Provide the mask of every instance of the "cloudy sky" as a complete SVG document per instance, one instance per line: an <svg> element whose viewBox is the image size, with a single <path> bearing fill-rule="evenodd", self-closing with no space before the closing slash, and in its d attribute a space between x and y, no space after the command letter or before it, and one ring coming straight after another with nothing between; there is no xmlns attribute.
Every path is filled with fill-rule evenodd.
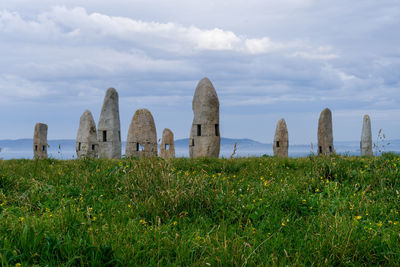
<svg viewBox="0 0 400 267"><path fill-rule="evenodd" d="M0 6L0 139L32 138L35 122L43 122L49 124L49 139L75 138L80 116L86 108L91 110L97 123L106 88L113 87L119 91L122 138L126 140L127 130L133 114L138 108L148 108L154 116L159 136L165 127L172 129L177 139L188 137L192 118L191 102L197 82L207 76L213 83L220 99L221 125L221 136L237 138L250 138L266 143L272 141L277 121L281 118L286 118L291 143L304 144L315 142L319 113L327 106L333 111L334 137L337 141L360 140L363 114L371 115L374 137L381 127L389 139L400 139L400 2L396 0L212 0L195 1L161 0L36 0L1 0Z"/></svg>

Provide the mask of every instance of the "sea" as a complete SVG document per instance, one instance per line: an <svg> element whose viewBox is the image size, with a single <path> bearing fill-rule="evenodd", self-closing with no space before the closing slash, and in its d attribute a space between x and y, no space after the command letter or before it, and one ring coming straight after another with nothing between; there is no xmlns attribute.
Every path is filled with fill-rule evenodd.
<svg viewBox="0 0 400 267"><path fill-rule="evenodd" d="M221 138L221 143L220 158L230 158L233 153L236 142L236 150L233 157L248 157L273 156L273 147L271 143L267 144L248 139L243 139ZM17 159L33 159L33 139L18 139L16 140L0 140L0 159L4 160ZM69 139L61 140L49 140L48 157L56 159L65 160L76 159L75 140ZM289 157L304 157L317 154L317 142L310 144L289 144ZM334 146L337 154L353 156L360 156L360 145L359 141L339 141L334 143ZM400 140L381 140L378 142L374 142L374 154L379 155L383 152L391 152L400 154ZM189 157L188 139L180 139L175 141L175 147L176 157ZM123 155L125 150L125 142L122 142L122 149Z"/></svg>

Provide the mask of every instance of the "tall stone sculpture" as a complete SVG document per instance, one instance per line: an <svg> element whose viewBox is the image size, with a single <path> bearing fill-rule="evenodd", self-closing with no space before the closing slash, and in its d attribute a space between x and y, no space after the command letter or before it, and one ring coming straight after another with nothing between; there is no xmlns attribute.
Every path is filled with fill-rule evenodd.
<svg viewBox="0 0 400 267"><path fill-rule="evenodd" d="M203 78L198 84L193 98L192 107L194 113L194 117L191 129L189 143L189 152L191 158L202 157L219 157L220 147L219 109L219 102L217 94L211 82L208 78Z"/></svg>
<svg viewBox="0 0 400 267"><path fill-rule="evenodd" d="M328 155L334 153L335 153L333 143L332 119L332 114L330 110L331 109L326 108L321 112L318 125L318 154L321 155Z"/></svg>
<svg viewBox="0 0 400 267"><path fill-rule="evenodd" d="M98 124L98 133L97 133L99 145L99 154L100 158L121 158L121 138L120 127L119 106L118 95L117 91L113 88L109 88L106 93L103 104L100 117Z"/></svg>
<svg viewBox="0 0 400 267"><path fill-rule="evenodd" d="M149 110L145 109L140 109L135 112L133 117L129 128L126 146L126 157L157 157L157 136L156 129L153 117Z"/></svg>
<svg viewBox="0 0 400 267"><path fill-rule="evenodd" d="M91 158L98 158L98 149L99 145L98 144L96 126L92 114L89 110L86 110L80 118L80 123L76 139L76 151L78 158L90 157Z"/></svg>
<svg viewBox="0 0 400 267"><path fill-rule="evenodd" d="M371 123L369 115L365 115L363 119L363 123L361 139L360 146L360 152L361 156L373 156L372 145L372 138L371 127Z"/></svg>
<svg viewBox="0 0 400 267"><path fill-rule="evenodd" d="M34 158L37 159L45 159L48 157L47 152L47 147L48 145L47 140L47 136L48 128L47 124L39 123L38 122L35 126L34 131L33 146L34 154Z"/></svg>
<svg viewBox="0 0 400 267"><path fill-rule="evenodd" d="M163 158L175 158L175 152L174 139L174 135L172 131L169 129L167 128L163 130L162 141L160 147L160 157Z"/></svg>
<svg viewBox="0 0 400 267"><path fill-rule="evenodd" d="M284 119L280 119L277 124L274 138L274 142L273 146L274 156L281 157L288 157L288 149L289 145L288 132L286 123Z"/></svg>

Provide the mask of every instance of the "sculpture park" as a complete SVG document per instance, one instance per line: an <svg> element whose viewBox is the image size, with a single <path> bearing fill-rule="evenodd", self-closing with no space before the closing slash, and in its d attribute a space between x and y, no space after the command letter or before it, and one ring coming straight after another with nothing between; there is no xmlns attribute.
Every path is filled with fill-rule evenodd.
<svg viewBox="0 0 400 267"><path fill-rule="evenodd" d="M374 1L275 1L271 0L239 1L65 1L2 0L0 8L0 266L273 266L400 266L400 34L400 2L396 0Z"/></svg>

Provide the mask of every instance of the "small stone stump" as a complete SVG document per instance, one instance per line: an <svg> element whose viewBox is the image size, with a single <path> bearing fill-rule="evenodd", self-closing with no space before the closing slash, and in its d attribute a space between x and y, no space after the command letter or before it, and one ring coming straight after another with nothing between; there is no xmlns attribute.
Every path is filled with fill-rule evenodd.
<svg viewBox="0 0 400 267"><path fill-rule="evenodd" d="M274 156L281 157L288 157L288 151L289 143L288 132L286 123L284 119L280 119L277 124L275 133L273 146Z"/></svg>
<svg viewBox="0 0 400 267"><path fill-rule="evenodd" d="M98 158L98 152L99 144L98 146L97 136L96 125L91 112L87 109L80 118L80 123L76 139L76 152L78 158L83 158L87 157L92 158Z"/></svg>
<svg viewBox="0 0 400 267"><path fill-rule="evenodd" d="M175 152L174 139L174 135L172 131L169 129L167 128L163 130L162 141L160 147L160 157L163 158L167 159L170 158L175 158Z"/></svg>
<svg viewBox="0 0 400 267"><path fill-rule="evenodd" d="M333 142L332 118L332 116L331 109L327 108L321 112L318 124L318 155L327 155L335 153Z"/></svg>
<svg viewBox="0 0 400 267"><path fill-rule="evenodd" d="M363 119L363 124L361 137L360 148L360 152L361 156L373 156L372 143L371 123L369 115L365 115Z"/></svg>
<svg viewBox="0 0 400 267"><path fill-rule="evenodd" d="M45 159L48 157L47 150L48 145L47 140L48 127L47 124L39 123L38 122L35 126L34 131L33 145L34 155L34 159Z"/></svg>

